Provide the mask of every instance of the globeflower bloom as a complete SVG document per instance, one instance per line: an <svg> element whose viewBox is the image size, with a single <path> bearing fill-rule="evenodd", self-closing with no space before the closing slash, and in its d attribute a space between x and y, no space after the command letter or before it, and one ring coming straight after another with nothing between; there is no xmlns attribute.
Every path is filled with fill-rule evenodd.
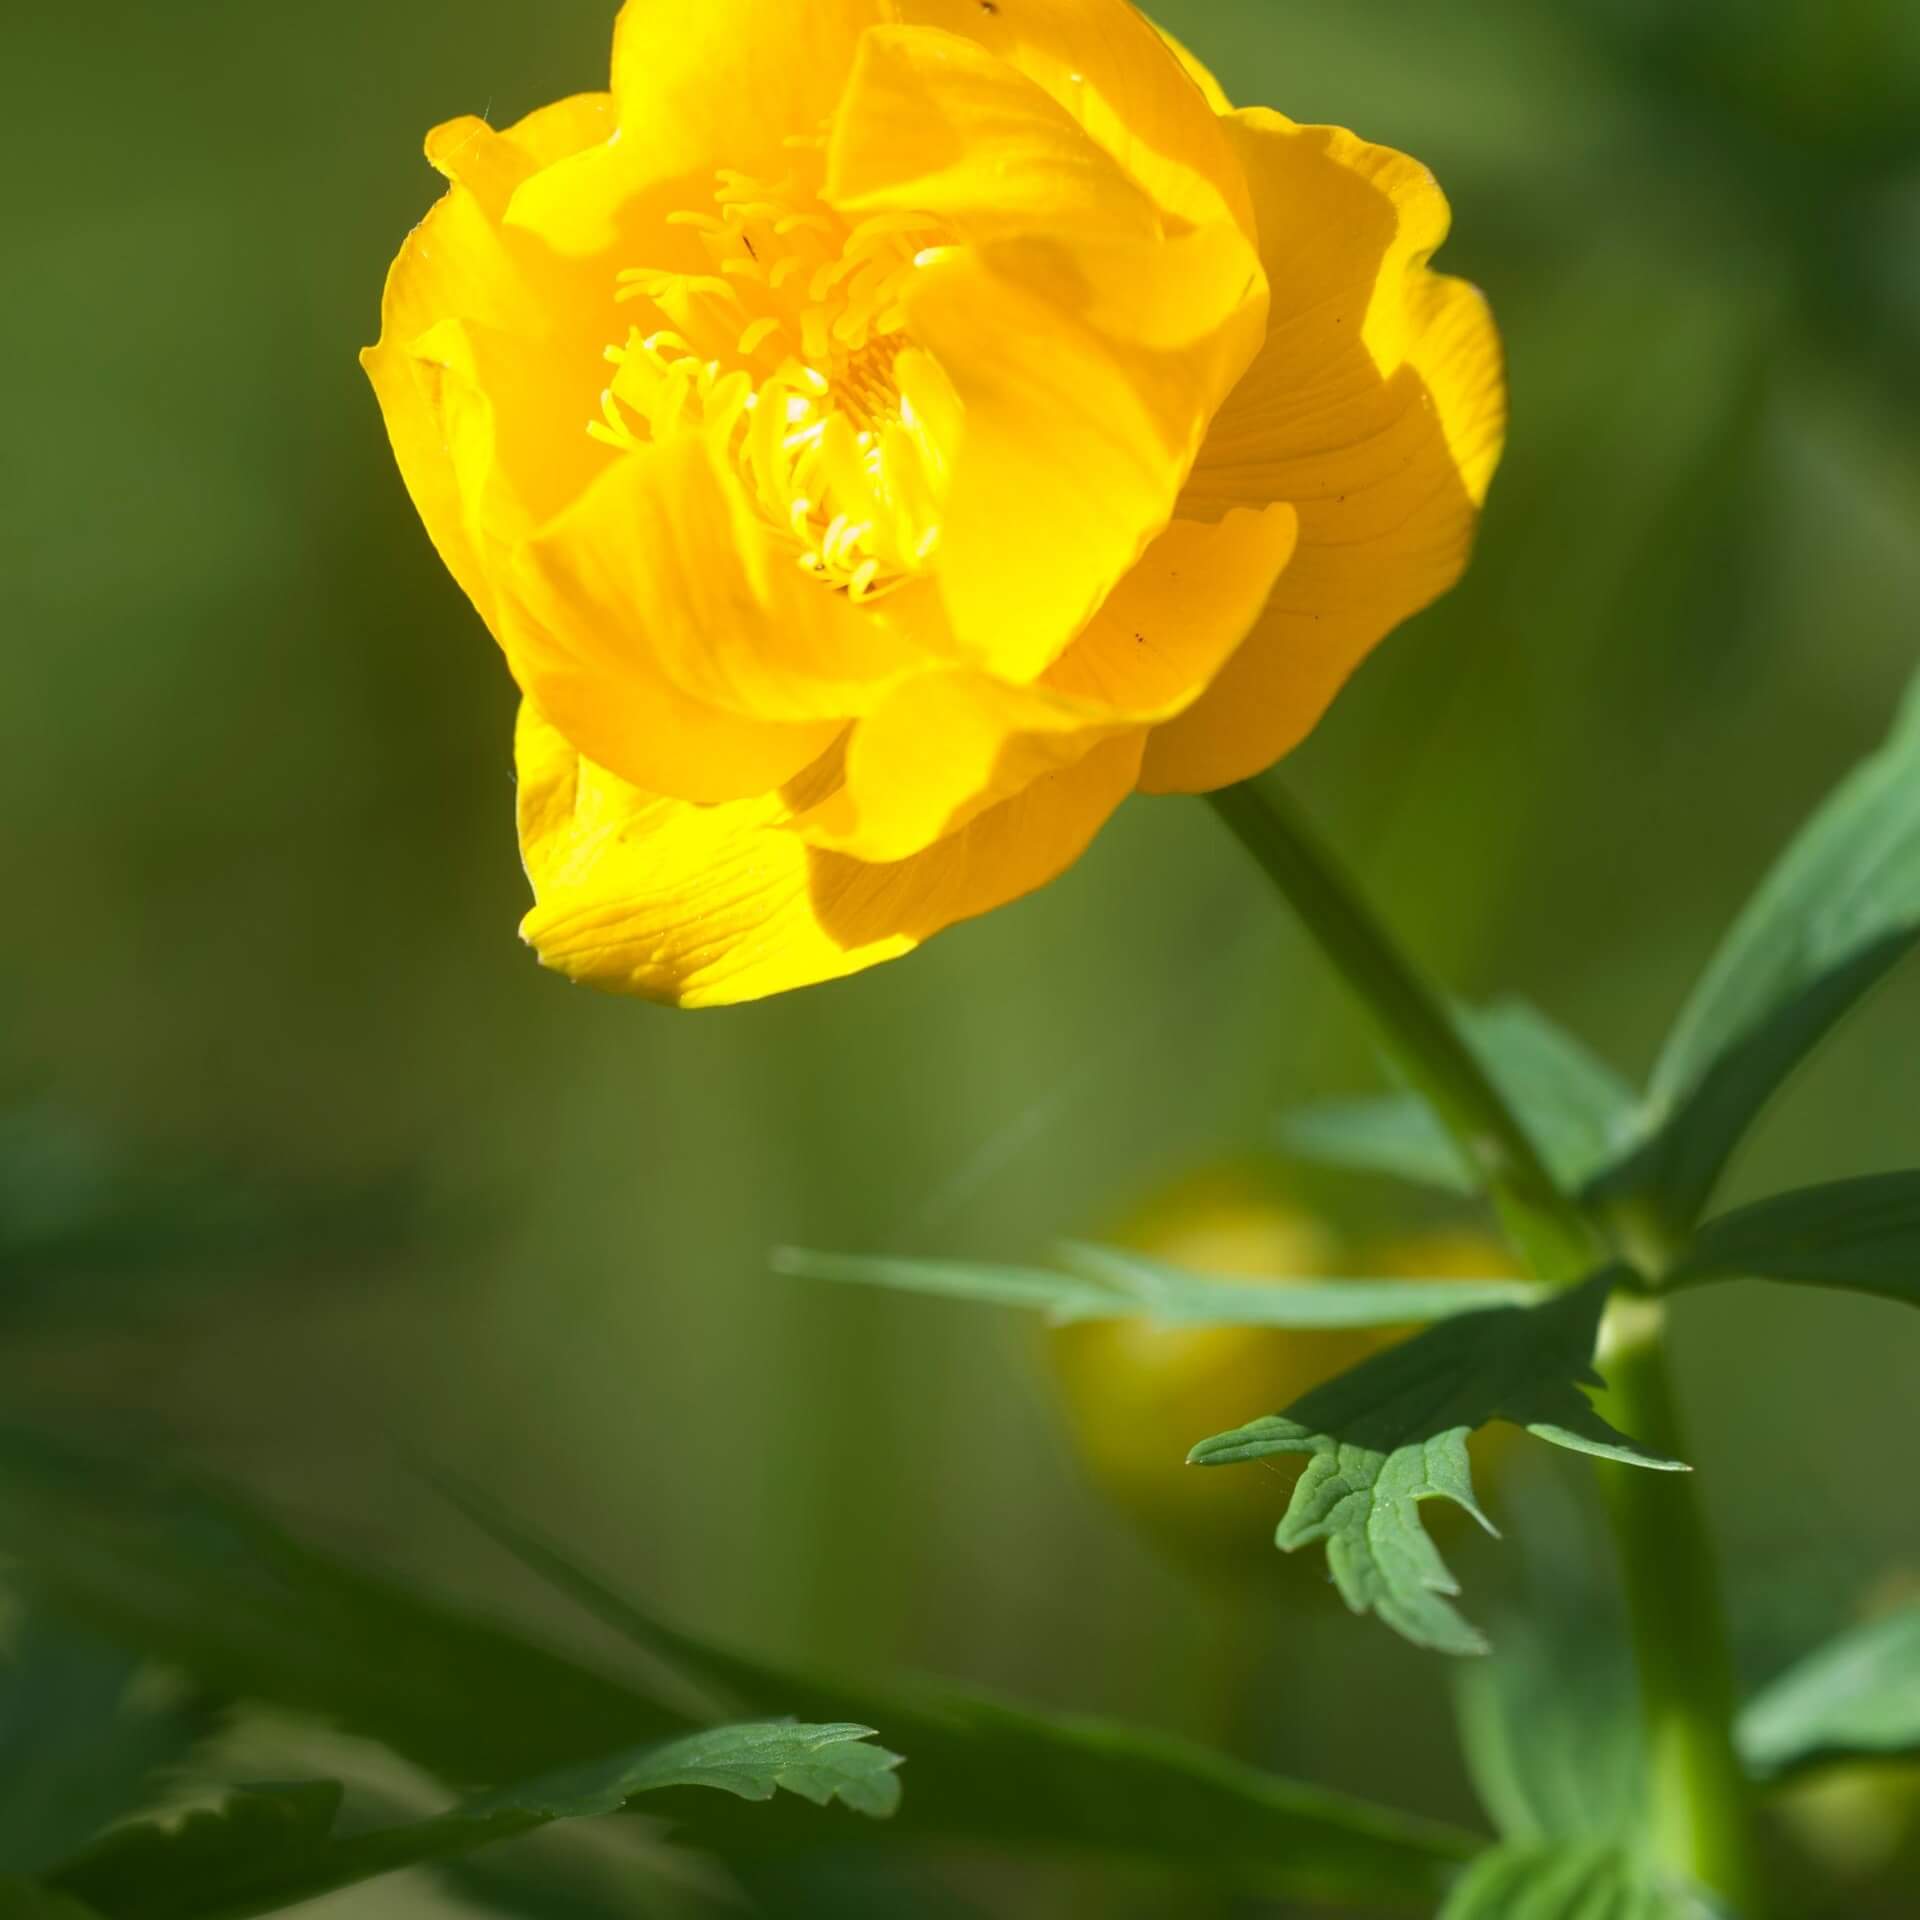
<svg viewBox="0 0 1920 1920"><path fill-rule="evenodd" d="M471 117L435 129L426 152L450 184L390 271L379 343L364 356L407 487L442 557L493 633L521 690L519 835L536 902L522 929L544 961L576 979L693 1006L746 999L861 969L1047 882L1076 858L1129 791L1203 792L1258 772L1298 743L1369 648L1458 577L1503 435L1499 345L1481 296L1425 265L1447 228L1447 204L1423 166L1347 133L1230 107L1210 75L1121 0L628 0L615 29L611 92L567 98L500 132Z"/></svg>

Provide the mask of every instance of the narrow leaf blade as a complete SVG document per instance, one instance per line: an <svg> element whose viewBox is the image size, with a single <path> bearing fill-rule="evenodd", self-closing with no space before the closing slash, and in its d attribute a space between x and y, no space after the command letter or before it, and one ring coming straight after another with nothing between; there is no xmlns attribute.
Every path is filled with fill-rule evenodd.
<svg viewBox="0 0 1920 1920"><path fill-rule="evenodd" d="M1448 1134L1421 1097L1409 1092L1377 1096L1326 1101L1284 1112L1276 1123L1276 1143L1293 1158L1352 1171L1382 1175L1443 1192L1469 1194L1476 1190L1476 1179Z"/></svg>
<svg viewBox="0 0 1920 1920"><path fill-rule="evenodd" d="M1286 1327L1325 1329L1425 1323L1477 1308L1524 1301L1539 1292L1531 1283L1506 1278L1441 1280L1278 1277L1272 1282L1196 1274L1156 1259L1113 1248L1073 1244L1061 1248L1063 1271L784 1250L775 1260L782 1273L990 1304L1036 1309L1062 1322L1140 1315L1172 1324Z"/></svg>
<svg viewBox="0 0 1920 1920"><path fill-rule="evenodd" d="M1791 1191L1731 1212L1701 1227L1670 1277L1673 1284L1746 1277L1857 1291L1920 1306L1920 1170L1861 1177Z"/></svg>
<svg viewBox="0 0 1920 1920"><path fill-rule="evenodd" d="M1920 1608L1917 1604L1849 1629L1777 1678L1748 1704L1738 1721L1738 1742L1745 1761L1756 1773L1771 1777L1825 1761L1867 1757L1920 1756Z"/></svg>
<svg viewBox="0 0 1920 1920"><path fill-rule="evenodd" d="M1631 1137L1638 1105L1631 1088L1579 1041L1524 1000L1506 999L1482 1008L1456 1009L1461 1034L1531 1138L1553 1176L1565 1188L1576 1191L1607 1166ZM1409 1093L1372 1099L1328 1103L1283 1116L1279 1128L1281 1145L1302 1158L1391 1175L1446 1191L1473 1191L1478 1181L1426 1103Z"/></svg>
<svg viewBox="0 0 1920 1920"><path fill-rule="evenodd" d="M1852 1006L1909 954L1920 939L1920 678L1915 681L1888 743L1844 780L1787 849L1727 936L1674 1027L1652 1077L1646 1116L1647 1145L1609 1177L1609 1184L1651 1191L1670 1220L1683 1225L1697 1218L1738 1142L1782 1083Z"/></svg>

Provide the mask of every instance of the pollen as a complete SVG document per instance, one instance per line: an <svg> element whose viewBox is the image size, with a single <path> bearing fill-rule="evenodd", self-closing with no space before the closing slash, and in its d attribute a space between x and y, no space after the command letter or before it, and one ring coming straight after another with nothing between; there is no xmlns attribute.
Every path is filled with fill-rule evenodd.
<svg viewBox="0 0 1920 1920"><path fill-rule="evenodd" d="M620 273L616 297L645 316L606 356L615 369L589 434L626 450L687 432L703 433L739 478L749 499L803 571L861 603L885 595L924 571L936 550L961 405L939 363L913 340L906 304L914 276L938 260L951 241L937 220L906 211L848 220L821 202L822 140L789 141L793 168L777 182L723 169L717 176L713 211L684 211L668 218L692 243L692 255L672 267L636 267Z"/></svg>

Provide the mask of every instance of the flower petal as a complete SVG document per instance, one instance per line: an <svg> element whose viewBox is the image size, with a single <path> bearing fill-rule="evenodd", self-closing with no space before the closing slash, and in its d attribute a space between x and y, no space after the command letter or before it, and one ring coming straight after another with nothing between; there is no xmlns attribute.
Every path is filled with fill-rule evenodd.
<svg viewBox="0 0 1920 1920"><path fill-rule="evenodd" d="M923 269L907 299L914 336L940 361L963 405L964 426L945 510L936 567L943 600L959 645L1001 678L1030 681L1051 664L1166 524L1217 403L1255 349L1266 308L1265 280L1233 230L1214 228L1169 242L1082 249L1038 239L956 250ZM1132 311L1123 306L1118 289L1134 288Z"/></svg>
<svg viewBox="0 0 1920 1920"><path fill-rule="evenodd" d="M1241 168L1212 104L1172 45L1127 0L1003 0L985 7L977 0L891 0L891 12L904 24L934 27L969 38L1026 73L1080 121L1094 140L1168 212L1193 225L1229 217L1253 235L1253 215Z"/></svg>
<svg viewBox="0 0 1920 1920"><path fill-rule="evenodd" d="M1152 22L1157 33L1172 51L1189 78L1198 86L1212 111L1217 115L1228 115L1234 111L1232 102L1216 76L1181 40L1156 22Z"/></svg>
<svg viewBox="0 0 1920 1920"><path fill-rule="evenodd" d="M786 169L788 137L813 135L827 121L839 99L861 32L883 19L881 0L627 0L616 21L611 83L619 108L622 143L639 153L646 177L657 180L730 168L777 177Z"/></svg>
<svg viewBox="0 0 1920 1920"><path fill-rule="evenodd" d="M510 514L531 495L555 499L602 464L595 449L580 447L601 377L593 362L611 327L611 286L605 288L605 322L556 297L549 276L535 271L527 246L499 228L499 216L518 186L540 166L604 135L609 116L608 95L581 95L544 109L499 134L470 118L438 127L428 136L427 153L452 184L403 245L389 273L383 297L381 339L360 357L376 392L402 477L443 560L490 625L495 611L483 552L488 501ZM524 457L526 484L495 493L470 466L464 473L449 456L456 441L475 459L506 441ZM497 394L482 386L482 361L504 371Z"/></svg>
<svg viewBox="0 0 1920 1920"><path fill-rule="evenodd" d="M1178 523L1159 538L1041 683L1031 686L995 681L975 671L949 670L908 678L855 726L847 745L843 785L799 819L796 829L811 843L873 861L901 860L956 831L1036 780L1072 766L1104 743L1180 711L1200 694L1257 616L1294 547L1295 515L1284 504L1260 514L1233 513L1217 524Z"/></svg>
<svg viewBox="0 0 1920 1920"><path fill-rule="evenodd" d="M1461 573L1504 435L1505 398L1498 338L1481 294L1466 283L1430 273L1425 263L1448 229L1447 204L1425 167L1338 129L1297 127L1274 114L1253 110L1230 119L1257 192L1263 248L1274 292L1266 346L1217 416L1180 502L1181 513L1210 518L1235 507L1289 499L1300 509L1300 547L1266 615L1202 701L1152 736L1142 782L1151 791L1204 791L1246 777L1270 764L1304 738L1353 668L1388 631L1449 588Z"/></svg>
<svg viewBox="0 0 1920 1920"><path fill-rule="evenodd" d="M1081 226L1146 239L1160 234L1160 217L1152 202L1065 109L1020 70L959 35L919 28L877 28L865 35L838 113L829 149L826 198L844 211L860 213L901 207L949 220L965 239Z"/></svg>
<svg viewBox="0 0 1920 1920"><path fill-rule="evenodd" d="M578 500L515 553L503 593L504 645L523 689L535 696L580 748L636 786L701 802L737 798L781 783L821 753L851 716L881 698L890 680L925 660L896 624L807 578L747 503L703 436L684 434L623 452Z"/></svg>
<svg viewBox="0 0 1920 1920"><path fill-rule="evenodd" d="M471 191L491 220L500 221L515 190L540 170L608 139L617 125L613 95L604 92L571 96L532 113L505 130L495 130L483 118L468 115L433 128L425 143L426 158L438 173Z"/></svg>
<svg viewBox="0 0 1920 1920"><path fill-rule="evenodd" d="M1035 786L925 853L895 865L873 865L810 849L784 827L805 790L708 807L643 794L582 757L530 701L523 705L518 740L521 848L537 900L521 930L545 963L577 980L693 1007L738 1002L841 976L907 952L934 933L1043 885L1076 859L1134 782L1138 740L1111 743L1067 773Z"/></svg>
<svg viewBox="0 0 1920 1920"><path fill-rule="evenodd" d="M1040 683L1047 688L1139 721L1162 722L1196 701L1234 653L1271 596L1295 552L1299 516L1283 502L1257 511L1232 511L1215 523L1176 521L1151 547Z"/></svg>

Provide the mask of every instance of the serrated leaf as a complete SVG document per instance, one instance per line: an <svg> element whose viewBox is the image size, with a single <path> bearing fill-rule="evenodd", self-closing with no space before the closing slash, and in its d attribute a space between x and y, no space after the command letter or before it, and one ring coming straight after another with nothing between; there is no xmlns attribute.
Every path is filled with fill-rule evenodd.
<svg viewBox="0 0 1920 1920"><path fill-rule="evenodd" d="M1920 1305L1920 1171L1865 1176L1791 1191L1733 1211L1700 1227L1669 1277L1670 1285L1746 1277L1849 1290Z"/></svg>
<svg viewBox="0 0 1920 1920"><path fill-rule="evenodd" d="M1372 1612L1414 1643L1457 1655L1485 1651L1485 1640L1449 1603L1458 1588L1418 1518L1419 1503L1448 1498L1491 1530L1472 1493L1467 1435L1496 1418L1509 1421L1556 1445L1641 1466L1673 1470L1680 1464L1646 1454L1602 1419L1580 1388L1602 1384L1592 1365L1600 1320L1621 1270L1609 1270L1528 1308L1502 1307L1459 1316L1372 1357L1305 1396L1288 1410L1200 1442L1188 1457L1195 1465L1219 1466L1290 1453L1310 1456L1275 1538L1283 1552L1324 1541L1336 1585L1353 1612Z"/></svg>
<svg viewBox="0 0 1920 1920"><path fill-rule="evenodd" d="M1504 1841L1533 1845L1576 1839L1622 1843L1642 1831L1646 1813L1645 1743L1630 1652L1617 1628L1565 1594L1550 1604L1511 1614L1500 1624L1491 1657L1455 1667L1455 1706L1462 1748L1478 1796Z"/></svg>
<svg viewBox="0 0 1920 1920"><path fill-rule="evenodd" d="M1579 1041L1524 1000L1506 999L1481 1009L1455 1009L1460 1031L1538 1149L1551 1174L1564 1187L1576 1191L1609 1164L1631 1135L1638 1105L1631 1088ZM1282 1116L1279 1143L1301 1158L1389 1175L1449 1191L1476 1191L1479 1179L1423 1100L1412 1093L1326 1103Z"/></svg>
<svg viewBox="0 0 1920 1920"><path fill-rule="evenodd" d="M912 1788L897 1818L874 1835L883 1841L1096 1859L1134 1865L1268 1898L1428 1908L1477 1843L1469 1835L1259 1771L1187 1741L1095 1718L1036 1712L980 1693L934 1682L877 1684L868 1677L828 1678L801 1673L724 1649L654 1618L470 1489L449 1485L449 1496L519 1560L639 1647L727 1694L744 1711L768 1699L788 1699L802 1712L821 1712L830 1701L871 1721L911 1754Z"/></svg>
<svg viewBox="0 0 1920 1920"><path fill-rule="evenodd" d="M458 1817L485 1821L498 1813L535 1813L552 1820L615 1813L638 1794L682 1786L714 1788L754 1802L770 1799L777 1789L791 1791L821 1807L837 1800L871 1817L889 1817L900 1805L899 1756L867 1743L874 1729L846 1723L808 1726L777 1722L708 1728L658 1747L564 1771L469 1802Z"/></svg>
<svg viewBox="0 0 1920 1920"><path fill-rule="evenodd" d="M1140 1315L1172 1324L1258 1326L1324 1329L1425 1323L1477 1308L1528 1300L1539 1292L1531 1283L1511 1279L1461 1280L1292 1278L1270 1284L1192 1273L1162 1261L1113 1248L1071 1244L1060 1249L1064 1272L960 1262L892 1259L783 1250L775 1256L776 1269L786 1274L1039 1310L1062 1322Z"/></svg>
<svg viewBox="0 0 1920 1920"><path fill-rule="evenodd" d="M1846 778L1809 821L1756 892L1718 951L1674 1027L1652 1077L1643 1129L1651 1138L1607 1184L1650 1191L1670 1222L1683 1225L1698 1217L1735 1147L1780 1085L1848 1010L1920 942L1920 679L1915 679L1887 744Z"/></svg>
<svg viewBox="0 0 1920 1920"><path fill-rule="evenodd" d="M1465 1873L1441 1912L1438 1920L1717 1920L1728 1920L1703 1894L1674 1884L1627 1847L1574 1842L1550 1846L1504 1846L1487 1852Z"/></svg>
<svg viewBox="0 0 1920 1920"><path fill-rule="evenodd" d="M441 1860L563 1820L610 1815L671 1788L717 1789L745 1800L769 1800L778 1788L794 1791L822 1806L837 1796L870 1812L888 1812L897 1801L896 1756L866 1744L870 1728L770 1723L706 1729L685 1739L618 1755L476 1798L440 1817L367 1833L335 1834L342 1789L331 1782L243 1789L220 1810L194 1813L175 1825L147 1822L115 1833L57 1871L51 1884L86 1901L101 1920L242 1920L400 1870Z"/></svg>
<svg viewBox="0 0 1920 1920"><path fill-rule="evenodd" d="M1764 1687L1740 1714L1737 1731L1741 1755L1753 1772L1770 1777L1822 1762L1865 1757L1920 1756L1920 1605L1913 1605L1847 1630Z"/></svg>
<svg viewBox="0 0 1920 1920"><path fill-rule="evenodd" d="M35 1873L84 1843L108 1823L143 1806L155 1773L183 1760L209 1726L210 1714L201 1703L182 1699L134 1700L129 1695L144 1663L123 1650L39 1615L30 1615L16 1637L12 1659L0 1673L0 1872Z"/></svg>

